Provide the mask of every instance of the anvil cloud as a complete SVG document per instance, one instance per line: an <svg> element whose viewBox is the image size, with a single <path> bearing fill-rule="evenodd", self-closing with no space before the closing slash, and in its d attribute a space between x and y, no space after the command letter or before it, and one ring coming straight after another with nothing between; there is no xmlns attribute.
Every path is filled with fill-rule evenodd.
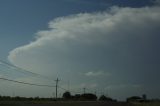
<svg viewBox="0 0 160 106"><path fill-rule="evenodd" d="M160 69L160 55L159 43L160 35L160 6L153 6L151 7L134 8L126 7L113 7L109 10L101 12L89 13L83 13L62 17L56 18L49 22L49 26L48 30L43 30L36 33L35 41L33 41L29 44L16 48L10 52L8 58L11 63L19 67L35 72L50 76L58 76L62 78L67 79L73 80L77 83L82 83L88 78L84 73L95 72L101 70L105 73L111 73L112 77L103 77L99 79L94 80L94 77L91 83L95 83L103 84L107 80L108 84L122 84L129 83L144 84L145 87L150 84L154 84L158 79L157 75L159 74L158 70ZM152 77L152 80L148 79ZM85 83L89 83L89 81Z"/></svg>

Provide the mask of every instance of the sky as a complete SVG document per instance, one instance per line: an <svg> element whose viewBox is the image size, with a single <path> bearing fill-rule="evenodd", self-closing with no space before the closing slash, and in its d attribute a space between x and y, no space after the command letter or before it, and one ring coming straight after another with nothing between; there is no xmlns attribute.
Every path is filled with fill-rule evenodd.
<svg viewBox="0 0 160 106"><path fill-rule="evenodd" d="M104 94L119 100L125 100L126 97L145 94L150 98L160 98L160 85L158 85L160 72L160 50L159 46L160 32L160 0L0 0L0 59L21 68L22 69L45 76L50 79L38 77L28 73L22 73L11 67L5 65L0 62L0 76L3 77L19 81L42 84L55 85L54 80L58 77L60 80L59 85L64 88L75 92L83 92L83 88L86 88L86 92L90 92L95 93L96 91L98 95ZM11 82L0 80L1 86L0 91L0 95L23 96L31 97L29 96L51 97L55 96L55 88L40 87L20 84L16 84ZM59 88L59 97L65 91Z"/></svg>

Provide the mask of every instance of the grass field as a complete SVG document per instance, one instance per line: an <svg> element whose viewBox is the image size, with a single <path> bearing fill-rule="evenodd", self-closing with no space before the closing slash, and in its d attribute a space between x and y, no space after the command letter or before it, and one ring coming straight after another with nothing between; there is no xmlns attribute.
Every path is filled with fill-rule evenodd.
<svg viewBox="0 0 160 106"><path fill-rule="evenodd" d="M139 102L135 103L117 102L108 102L92 101L0 101L0 106L160 106L160 102L154 102L138 103Z"/></svg>
<svg viewBox="0 0 160 106"><path fill-rule="evenodd" d="M11 101L13 102L9 102L5 101L7 102L0 102L0 106L134 106L134 105L123 102L74 102L76 101L72 102L73 101L67 102L21 102L23 101L19 102L17 102Z"/></svg>
<svg viewBox="0 0 160 106"><path fill-rule="evenodd" d="M160 102L152 102L150 103L134 103L135 106L160 106Z"/></svg>

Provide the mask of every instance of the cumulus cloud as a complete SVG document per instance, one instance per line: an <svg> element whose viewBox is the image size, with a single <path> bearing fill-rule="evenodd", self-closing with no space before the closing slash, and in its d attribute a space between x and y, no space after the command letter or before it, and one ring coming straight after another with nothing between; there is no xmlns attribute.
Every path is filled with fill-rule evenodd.
<svg viewBox="0 0 160 106"><path fill-rule="evenodd" d="M93 72L91 71L84 74L87 76L96 76L103 75L103 73L101 72Z"/></svg>
<svg viewBox="0 0 160 106"><path fill-rule="evenodd" d="M65 79L69 79L74 80L76 84L81 82L88 81L86 76L98 76L104 73L98 72L88 72L88 70L111 70L115 77L110 79L104 78L100 80L94 79L90 80L97 82L102 83L107 80L108 82L133 81L150 82L151 75L154 76L153 80L157 81L155 75L157 75L159 67L160 52L159 48L160 30L160 7L156 6L151 7L134 8L125 8L113 7L108 11L92 13L84 13L62 17L57 18L49 22L49 29L47 30L37 32L36 39L29 44L16 48L10 52L8 58L11 63L19 67L35 72L46 75L51 76L55 78L58 76ZM84 77L79 73L86 73ZM136 75L136 79L132 77Z"/></svg>

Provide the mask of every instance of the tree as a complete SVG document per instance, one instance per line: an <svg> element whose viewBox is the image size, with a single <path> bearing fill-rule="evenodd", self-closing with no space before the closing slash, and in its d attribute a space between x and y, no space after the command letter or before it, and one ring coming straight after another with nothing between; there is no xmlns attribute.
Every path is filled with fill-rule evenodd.
<svg viewBox="0 0 160 106"><path fill-rule="evenodd" d="M70 92L66 91L67 92L63 93L63 98L66 99L70 99L71 97L71 96Z"/></svg>
<svg viewBox="0 0 160 106"><path fill-rule="evenodd" d="M142 98L138 96L133 96L131 97L130 97L126 99L128 103L129 102L138 102L142 100Z"/></svg>
<svg viewBox="0 0 160 106"><path fill-rule="evenodd" d="M102 101L113 101L113 99L105 96L103 95L101 96L100 96L99 100Z"/></svg>
<svg viewBox="0 0 160 106"><path fill-rule="evenodd" d="M147 98L146 94L143 94L142 96L143 100L147 100Z"/></svg>

